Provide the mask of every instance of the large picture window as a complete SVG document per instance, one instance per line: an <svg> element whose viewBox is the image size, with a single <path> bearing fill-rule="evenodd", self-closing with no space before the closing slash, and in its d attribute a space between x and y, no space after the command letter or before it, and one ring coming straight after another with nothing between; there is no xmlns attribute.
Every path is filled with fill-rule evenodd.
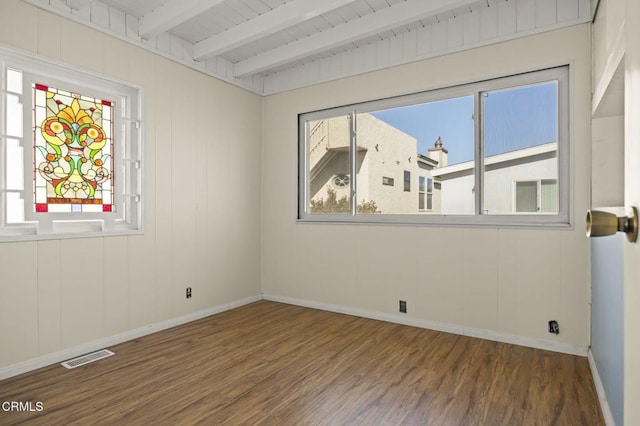
<svg viewBox="0 0 640 426"><path fill-rule="evenodd" d="M124 234L142 231L141 178L141 149L140 90L132 86L9 50L1 49L0 54L2 61L2 105L0 117L0 184L0 241L47 238Z"/></svg>
<svg viewBox="0 0 640 426"><path fill-rule="evenodd" d="M380 222L522 226L566 226L570 224L568 67L564 66L464 85L307 113L299 114L299 221ZM348 185L337 189L330 179L338 173L353 176ZM391 176L404 179L401 187L386 184Z"/></svg>

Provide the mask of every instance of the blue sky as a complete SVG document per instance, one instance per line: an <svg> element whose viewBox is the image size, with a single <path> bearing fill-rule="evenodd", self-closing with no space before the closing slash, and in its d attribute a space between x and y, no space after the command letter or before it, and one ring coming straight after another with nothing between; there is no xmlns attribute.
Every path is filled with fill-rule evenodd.
<svg viewBox="0 0 640 426"><path fill-rule="evenodd" d="M557 141L557 86L554 82L509 90L486 93L484 100L485 116L485 155L489 156L550 142ZM449 164L473 160L474 123L472 118L473 110L473 96L463 97L374 112L373 115L418 140L418 152L425 155L439 136L449 154Z"/></svg>

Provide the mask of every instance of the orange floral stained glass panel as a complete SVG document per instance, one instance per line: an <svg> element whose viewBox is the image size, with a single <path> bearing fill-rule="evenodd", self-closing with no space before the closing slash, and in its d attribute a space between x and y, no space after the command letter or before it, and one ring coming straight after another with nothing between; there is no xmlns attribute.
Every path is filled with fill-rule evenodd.
<svg viewBox="0 0 640 426"><path fill-rule="evenodd" d="M33 104L34 126L33 130L34 152L34 212L110 212L114 210L113 135L115 106L113 101L102 100L36 83L33 87Z"/></svg>

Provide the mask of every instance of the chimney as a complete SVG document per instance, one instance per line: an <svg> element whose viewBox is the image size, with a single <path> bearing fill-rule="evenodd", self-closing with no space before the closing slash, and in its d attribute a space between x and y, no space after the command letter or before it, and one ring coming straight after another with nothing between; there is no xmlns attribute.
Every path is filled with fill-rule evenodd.
<svg viewBox="0 0 640 426"><path fill-rule="evenodd" d="M430 158L438 162L438 168L448 166L448 152L444 147L443 149L443 144L439 136L434 145L434 148L428 148L429 158Z"/></svg>

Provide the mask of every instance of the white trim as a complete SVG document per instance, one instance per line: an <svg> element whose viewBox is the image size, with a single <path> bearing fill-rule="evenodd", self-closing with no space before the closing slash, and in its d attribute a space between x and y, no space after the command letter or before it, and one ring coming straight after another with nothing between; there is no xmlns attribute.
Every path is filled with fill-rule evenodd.
<svg viewBox="0 0 640 426"><path fill-rule="evenodd" d="M234 309L238 307L262 300L263 298L261 294L234 301L211 308L195 312L171 319L139 328L78 346L53 353L6 367L0 369L0 380L2 380L40 368L59 363L66 360L91 352L138 338L213 315Z"/></svg>
<svg viewBox="0 0 640 426"><path fill-rule="evenodd" d="M264 300L323 310L333 312L416 327L494 341L562 353L580 356L587 356L589 348L580 346L553 342L481 329L475 329L448 323L413 318L402 315L390 314L337 305L321 303L307 300L267 294L263 294Z"/></svg>
<svg viewBox="0 0 640 426"><path fill-rule="evenodd" d="M606 426L615 426L615 422L609 405L605 390L598 372L594 357L590 348L588 351L588 358L589 364L593 378L594 383L599 400L601 409L605 422Z"/></svg>
<svg viewBox="0 0 640 426"><path fill-rule="evenodd" d="M607 96L611 96L612 90L620 97L624 97L624 74L625 36L625 28L623 24L618 30L612 42L605 61L604 67L599 76L593 76L596 80L592 98L592 117L606 116L601 109ZM615 111L621 114L624 111ZM624 101L620 102L624 107ZM594 52L594 58L597 52Z"/></svg>

